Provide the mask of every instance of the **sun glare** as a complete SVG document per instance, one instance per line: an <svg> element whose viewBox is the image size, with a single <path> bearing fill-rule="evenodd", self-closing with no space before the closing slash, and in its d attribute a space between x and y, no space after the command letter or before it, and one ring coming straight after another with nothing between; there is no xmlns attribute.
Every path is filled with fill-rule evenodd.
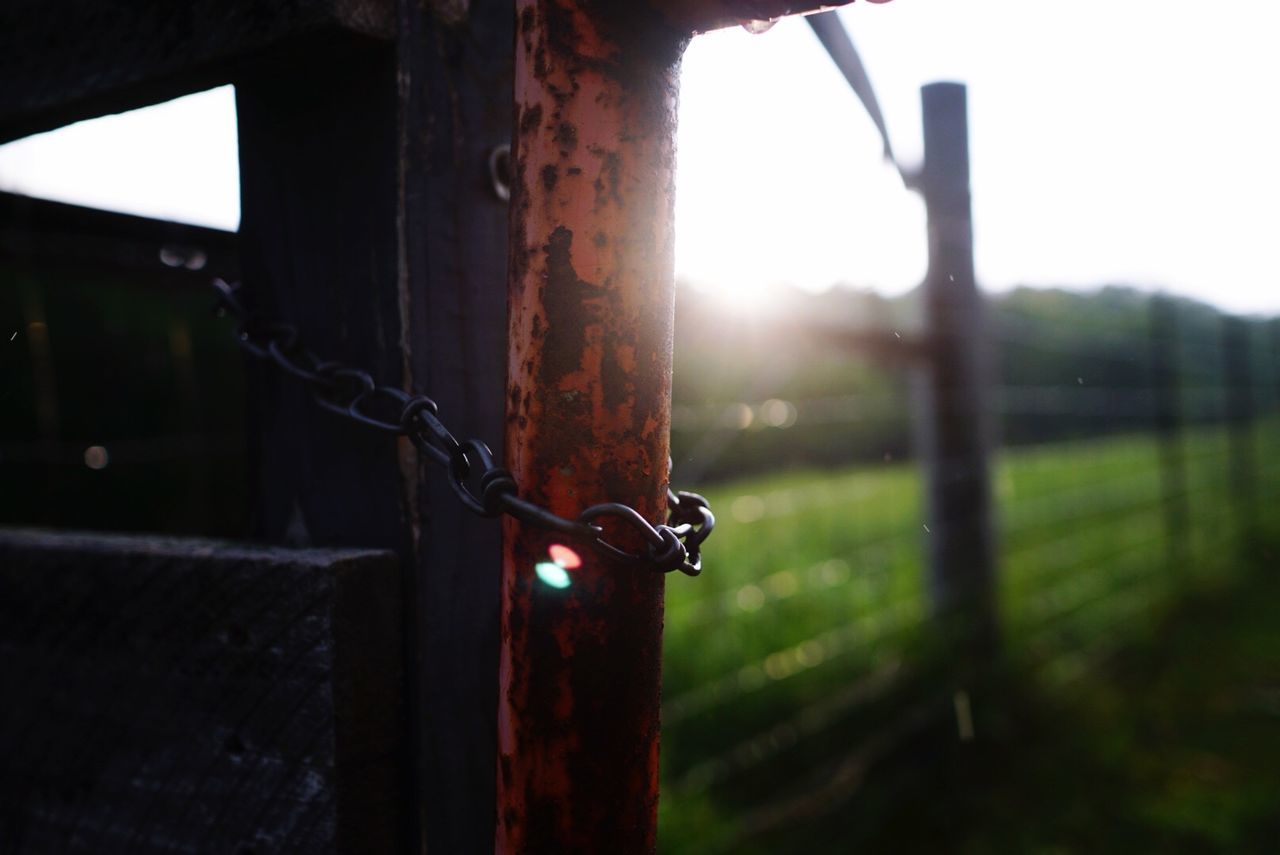
<svg viewBox="0 0 1280 855"><path fill-rule="evenodd" d="M714 299L725 314L742 317L762 317L779 308L784 293L775 284L737 280L729 276L690 282L689 287L700 294Z"/></svg>
<svg viewBox="0 0 1280 855"><path fill-rule="evenodd" d="M896 169L883 161L878 133L803 22L781 22L764 37L731 30L698 37L689 48L683 65L676 202L676 267L678 277L703 294L716 297L727 312L752 315L768 314L790 287L816 293L841 284L898 294L915 286L923 277L925 252L923 205L904 187Z"/></svg>

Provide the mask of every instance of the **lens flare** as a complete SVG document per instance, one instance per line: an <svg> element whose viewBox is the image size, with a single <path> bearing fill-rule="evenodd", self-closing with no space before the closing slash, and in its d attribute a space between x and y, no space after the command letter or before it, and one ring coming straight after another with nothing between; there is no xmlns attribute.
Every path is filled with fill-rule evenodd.
<svg viewBox="0 0 1280 855"><path fill-rule="evenodd" d="M576 551L566 546L559 544L552 544L548 550L551 559L554 563L567 570L571 570L576 569L582 566L582 560Z"/></svg>
<svg viewBox="0 0 1280 855"><path fill-rule="evenodd" d="M572 583L567 571L558 564L551 562L540 562L535 565L535 571L539 579L550 587L558 589L565 589Z"/></svg>

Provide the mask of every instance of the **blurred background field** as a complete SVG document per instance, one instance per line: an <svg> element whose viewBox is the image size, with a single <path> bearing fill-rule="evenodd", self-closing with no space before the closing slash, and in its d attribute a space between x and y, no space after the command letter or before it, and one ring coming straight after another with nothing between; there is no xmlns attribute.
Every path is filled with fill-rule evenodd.
<svg viewBox="0 0 1280 855"><path fill-rule="evenodd" d="M1270 633L1280 526L1280 443L1273 322L1250 321L1248 376L1226 375L1227 322L1211 307L1188 302L1176 306L1176 342L1145 295L1115 287L1090 295L1024 290L991 301L990 341L1001 380L991 408L992 431L1002 442L992 461L1000 642L979 670L967 666L934 634L928 584L929 537L911 370L896 370L769 319L698 329L697 307L682 315L676 384L698 383L701 420L677 407L676 468L698 472L719 521L706 573L693 584L668 585L664 690L662 850L669 852L955 851L1270 851L1278 827L1280 647ZM1157 359L1171 348L1180 432L1170 437L1155 426ZM911 296L894 302L866 295L875 308L841 312L911 336ZM1245 383L1254 419L1228 421L1232 382Z"/></svg>
<svg viewBox="0 0 1280 855"><path fill-rule="evenodd" d="M992 742L1036 725L1044 736L1080 738L1080 720L1019 721L1007 691L934 683L927 643L921 513L917 478L910 464L895 463L826 472L810 471L736 482L708 491L714 507L725 509L712 568L699 584L669 587L664 715L664 851L751 851L740 834L766 841L757 851L807 851L789 836L795 828L834 836L874 835L881 799L873 795L887 758L934 725L980 761ZM1259 470L1258 532L1252 534L1223 474L1227 440L1223 430L1209 426L1186 437L1193 513L1185 544L1175 549L1164 527L1156 442L1132 435L1010 450L1000 456L997 471L1002 558L998 600L1009 672L1042 703L1104 704L1113 708L1092 723L1121 755L1142 754L1141 733L1125 734L1137 685L1112 686L1108 667L1119 657L1150 643L1155 654L1186 657L1167 664L1177 679L1212 680L1219 668L1255 668L1256 709L1274 728L1280 680L1275 643L1242 653L1261 657L1255 662L1211 658L1179 636L1200 634L1205 618L1183 627L1177 611L1190 601L1237 596L1250 583L1274 594L1274 538L1280 530L1280 467L1273 462ZM1230 839L1234 817L1219 815L1225 771L1202 805L1173 793L1127 793L1131 799L1149 799L1147 823L1184 844L1210 845L1219 826ZM991 819L1048 848L1062 828L1037 828L1008 791L1024 785L1005 771L981 784L1009 813ZM918 822L951 811L930 793L945 770L945 750L922 763L914 786L902 793ZM1050 767L1022 769L1024 775L1071 779L1088 771L1069 768L1089 756L1065 753ZM1117 810L1087 786L1060 807L1064 813ZM1264 743L1233 745L1236 756L1205 755L1227 769L1258 751L1276 756L1275 736ZM1275 418L1253 427L1262 458L1275 461L1280 442ZM1243 820L1275 815L1273 802L1254 803ZM1262 630L1274 616L1265 608L1243 632ZM1265 770L1264 782L1280 788L1280 770Z"/></svg>

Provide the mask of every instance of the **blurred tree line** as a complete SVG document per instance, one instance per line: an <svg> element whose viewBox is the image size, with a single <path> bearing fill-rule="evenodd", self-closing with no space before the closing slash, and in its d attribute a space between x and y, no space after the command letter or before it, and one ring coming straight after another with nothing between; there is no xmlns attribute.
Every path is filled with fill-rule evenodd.
<svg viewBox="0 0 1280 855"><path fill-rule="evenodd" d="M6 324L0 354L0 522L100 529L167 531L236 536L245 530L247 512L243 365L226 321L213 318L206 272L183 274L200 284L140 280L135 275L56 274L0 263L0 318ZM762 313L727 311L725 302L684 286L678 291L672 442L677 484L687 485L780 468L891 461L911 456L914 441L913 394L922 369L918 356L924 333L917 293L891 298L841 287L816 295L793 290ZM991 298L987 328L979 332L992 354L996 440L1015 445L1149 428L1153 417L1150 295L1128 288L1110 287L1091 293L1024 288ZM1204 303L1176 300L1177 337L1170 342L1186 421L1209 421L1223 418L1222 313ZM1253 318L1249 322L1256 410L1275 409L1280 324Z"/></svg>
<svg viewBox="0 0 1280 855"><path fill-rule="evenodd" d="M684 286L678 292L672 445L680 483L701 482L777 468L891 460L910 456L914 442L913 399L925 365L917 356L926 340L918 291L891 298L871 292L837 288L815 295L793 289L763 312L726 311L726 301ZM1153 422L1157 360L1167 359L1176 382L1184 421L1201 422L1222 419L1226 384L1223 372L1223 314L1212 306L1185 298L1172 298L1174 329L1152 326L1152 294L1128 287L1109 286L1090 292L1022 287L989 298L986 328L979 331L990 361L993 442L1017 445L1149 429ZM1255 409L1260 412L1276 407L1280 327L1275 319L1249 318L1247 322Z"/></svg>

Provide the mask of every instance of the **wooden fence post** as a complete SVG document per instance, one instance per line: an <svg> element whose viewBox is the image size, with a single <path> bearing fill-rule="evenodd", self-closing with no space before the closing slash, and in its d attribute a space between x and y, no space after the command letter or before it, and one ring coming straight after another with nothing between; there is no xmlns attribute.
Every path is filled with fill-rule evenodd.
<svg viewBox="0 0 1280 855"><path fill-rule="evenodd" d="M1170 565L1174 566L1186 559L1189 546L1189 516L1185 459L1181 434L1182 419L1178 365L1178 332L1176 303L1165 295L1154 295L1149 302L1149 337L1154 429L1158 435L1161 485Z"/></svg>
<svg viewBox="0 0 1280 855"><path fill-rule="evenodd" d="M992 537L992 505L988 460L988 427L989 362L984 343L984 305L975 280L970 192L966 89L959 83L935 83L922 88L925 162L917 183L927 205L929 264L924 286L924 310L930 357L923 436L927 484L927 540L929 545L931 593L936 614L974 651L993 646L997 633L994 599L995 558Z"/></svg>
<svg viewBox="0 0 1280 855"><path fill-rule="evenodd" d="M1271 379L1272 411L1280 410L1280 318L1273 318L1267 325L1269 341L1269 352L1272 374Z"/></svg>
<svg viewBox="0 0 1280 855"><path fill-rule="evenodd" d="M1248 324L1244 319L1236 316L1222 316L1223 383L1226 397L1225 405L1229 450L1229 489L1238 520L1247 535L1256 532L1258 495L1255 474L1256 458L1253 439L1254 423L1254 409L1252 381L1252 357Z"/></svg>
<svg viewBox="0 0 1280 855"><path fill-rule="evenodd" d="M491 0L462 3L398 0L400 131L398 146L401 177L397 195L401 246L400 295L409 353L404 356L413 387L431 396L457 437L477 437L500 449L504 430L504 396L507 361L507 287L508 207L494 183L510 181L496 152L511 142L514 18L510 4ZM499 584L502 558L500 523L475 516L458 502L443 471L420 459L414 473L411 525L416 537L416 691L420 693L420 803L428 852L484 852L494 844Z"/></svg>
<svg viewBox="0 0 1280 855"><path fill-rule="evenodd" d="M431 395L443 420L459 437L501 438L505 354L507 207L490 186L489 153L510 139L512 11L501 3L476 1L461 18L443 19L446 5L400 0L395 39L333 38L243 69L236 78L242 185L242 244L245 297L266 315L296 324L307 346L325 358L341 360L369 371L377 382ZM415 744L403 772L412 783L410 804L402 806L407 847L415 851L482 852L493 843L500 526L466 512L449 488L446 474L418 455L409 442L380 435L319 410L302 386L265 365L250 366L258 488L257 533L271 540L302 544L377 547L394 550L401 558L405 604L407 726Z"/></svg>

